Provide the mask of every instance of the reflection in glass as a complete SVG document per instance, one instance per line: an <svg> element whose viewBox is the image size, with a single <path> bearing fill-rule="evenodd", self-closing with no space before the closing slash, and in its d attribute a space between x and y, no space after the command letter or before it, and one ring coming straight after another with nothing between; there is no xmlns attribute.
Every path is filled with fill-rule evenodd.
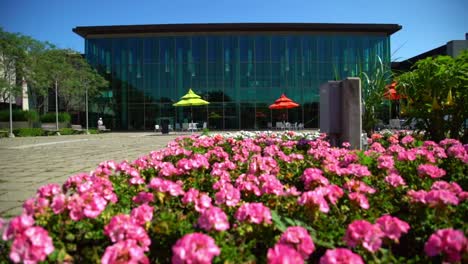
<svg viewBox="0 0 468 264"><path fill-rule="evenodd" d="M385 35L345 34L292 34L257 33L248 35L204 34L194 35L97 38L87 39L85 44L86 58L101 74L110 80L109 89L112 95L110 99L96 98L93 116L102 116L111 122L114 130L151 130L163 119L168 119L173 126L189 120L189 109L171 106L190 88L212 104L194 109L193 121L199 123L200 128L205 121L209 129L265 129L281 120L283 112L279 111L269 111L268 106L283 93L301 105L287 112L289 123L303 123L306 128L317 128L319 123L319 105L318 88L324 82L358 75L362 70L372 74L378 55L388 67L390 63L389 37Z"/></svg>

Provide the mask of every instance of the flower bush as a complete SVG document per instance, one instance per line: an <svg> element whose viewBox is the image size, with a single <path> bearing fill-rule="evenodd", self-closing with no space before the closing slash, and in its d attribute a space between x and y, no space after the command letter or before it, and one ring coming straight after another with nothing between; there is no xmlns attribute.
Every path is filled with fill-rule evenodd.
<svg viewBox="0 0 468 264"><path fill-rule="evenodd" d="M4 229L0 249L0 257L7 261L33 263L44 261L53 262L100 263L285 263L387 263L468 262L468 251L466 215L468 215L468 158L467 147L455 140L447 139L440 142L422 141L418 136L405 133L375 134L369 140L369 150L349 150L349 143L340 148L330 147L325 135L288 132L242 133L228 135L200 136L196 135L180 137L166 147L130 162L104 161L90 174L83 173L72 176L62 185L49 184L39 188L36 195L25 202L23 214L5 222L0 220L0 229Z"/></svg>

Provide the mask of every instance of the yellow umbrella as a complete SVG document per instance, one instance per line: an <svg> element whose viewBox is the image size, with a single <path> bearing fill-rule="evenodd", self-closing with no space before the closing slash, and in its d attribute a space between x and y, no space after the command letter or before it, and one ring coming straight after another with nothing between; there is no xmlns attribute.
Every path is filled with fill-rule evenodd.
<svg viewBox="0 0 468 264"><path fill-rule="evenodd" d="M193 111L192 106L200 106L207 105L210 103L209 102L202 99L201 98L200 96L195 93L190 89L189 89L188 93L181 97L181 100L174 104L172 105L177 107L180 106L190 106L191 108L191 114L192 124L193 122Z"/></svg>

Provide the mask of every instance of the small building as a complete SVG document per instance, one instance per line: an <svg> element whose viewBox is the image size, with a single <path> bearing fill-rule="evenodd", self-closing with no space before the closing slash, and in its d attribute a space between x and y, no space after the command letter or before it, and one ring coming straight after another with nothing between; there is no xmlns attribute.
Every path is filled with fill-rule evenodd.
<svg viewBox="0 0 468 264"><path fill-rule="evenodd" d="M424 59L428 57L435 57L441 55L447 55L453 57L457 56L464 50L468 50L468 33L465 34L465 40L452 40L441 46L433 49L400 62L392 62L392 69L396 71L403 72L409 71L414 64L419 60Z"/></svg>

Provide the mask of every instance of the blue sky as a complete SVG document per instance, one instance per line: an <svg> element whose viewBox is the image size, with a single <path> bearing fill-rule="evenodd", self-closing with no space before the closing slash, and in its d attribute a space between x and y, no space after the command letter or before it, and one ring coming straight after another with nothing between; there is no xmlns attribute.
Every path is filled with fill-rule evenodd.
<svg viewBox="0 0 468 264"><path fill-rule="evenodd" d="M392 60L397 61L411 57L444 44L449 40L464 39L468 29L468 0L403 0L383 1L345 0L341 1L325 0L272 0L268 1L252 0L192 0L135 0L131 1L113 0L0 0L0 25L6 31L22 33L43 41L49 41L62 48L70 48L83 52L84 42L82 38L72 32L72 28L79 26L144 24L191 23L254 22L300 22L323 23L393 23L402 25L403 29L391 36Z"/></svg>

